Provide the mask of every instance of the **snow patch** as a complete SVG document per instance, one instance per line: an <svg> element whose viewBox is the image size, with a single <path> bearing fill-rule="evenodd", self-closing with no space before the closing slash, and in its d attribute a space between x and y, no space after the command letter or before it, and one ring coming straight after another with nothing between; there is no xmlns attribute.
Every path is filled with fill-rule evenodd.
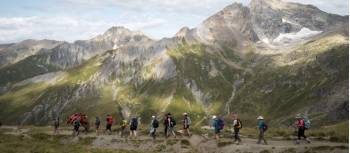
<svg viewBox="0 0 350 153"><path fill-rule="evenodd" d="M263 42L267 44L270 44L270 42L268 38L263 38L262 41Z"/></svg>
<svg viewBox="0 0 350 153"><path fill-rule="evenodd" d="M284 23L295 24L297 24L287 19L283 18L282 17L282 22Z"/></svg>
<svg viewBox="0 0 350 153"><path fill-rule="evenodd" d="M113 49L114 50L119 48L117 44L114 44Z"/></svg>
<svg viewBox="0 0 350 153"><path fill-rule="evenodd" d="M303 27L299 32L287 33L280 33L278 37L273 40L274 43L285 42L293 40L298 40L312 36L322 33L322 31L313 31L307 28Z"/></svg>

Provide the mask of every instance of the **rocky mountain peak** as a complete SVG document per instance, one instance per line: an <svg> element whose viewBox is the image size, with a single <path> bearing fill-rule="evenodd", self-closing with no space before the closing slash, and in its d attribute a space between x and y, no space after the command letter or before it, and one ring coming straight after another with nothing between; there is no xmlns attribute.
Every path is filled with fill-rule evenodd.
<svg viewBox="0 0 350 153"><path fill-rule="evenodd" d="M120 34L118 35L125 34L138 34L143 35L142 32L136 31L132 31L129 29L122 26L114 26L110 28L102 35L108 35L113 34L117 35Z"/></svg>
<svg viewBox="0 0 350 153"><path fill-rule="evenodd" d="M291 6L292 5L289 5L293 3L288 3L281 0L251 0L250 4L248 5L251 7L268 7L272 9L283 9Z"/></svg>
<svg viewBox="0 0 350 153"><path fill-rule="evenodd" d="M110 28L105 32L103 34L98 36L93 39L95 41L114 41L112 42L123 41L123 42L136 41L149 40L151 39L142 33L143 32L137 31L133 31L122 26L114 26Z"/></svg>
<svg viewBox="0 0 350 153"><path fill-rule="evenodd" d="M186 37L186 35L188 35L190 31L190 29L188 27L184 27L182 28L177 32L175 36L178 37Z"/></svg>

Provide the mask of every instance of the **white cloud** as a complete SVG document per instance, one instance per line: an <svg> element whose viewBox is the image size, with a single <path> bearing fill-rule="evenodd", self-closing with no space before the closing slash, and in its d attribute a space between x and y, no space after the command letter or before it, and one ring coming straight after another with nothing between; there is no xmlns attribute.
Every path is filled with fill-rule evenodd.
<svg viewBox="0 0 350 153"><path fill-rule="evenodd" d="M326 12L337 14L346 15L349 13L349 0L285 0L287 1L300 3L305 4L309 4L313 5Z"/></svg>
<svg viewBox="0 0 350 153"><path fill-rule="evenodd" d="M173 36L181 27L185 26L194 27L211 15L228 5L234 2L240 2L247 5L251 0L55 0L51 5L31 6L32 8L46 10L51 12L41 12L43 16L39 14L27 17L0 17L0 43L17 41L25 39L50 39L71 41L81 39L88 39L103 32L112 26L120 25L135 30L139 30L157 38ZM348 14L348 0L285 0L315 5L325 11L340 14ZM28 16L25 12L22 16ZM34 10L27 10L29 12Z"/></svg>
<svg viewBox="0 0 350 153"><path fill-rule="evenodd" d="M240 2L238 3L248 4L251 0L62 0L65 2L71 4L76 4L76 6L89 7L93 7L93 8L105 6L115 5L119 6L126 7L137 10L148 10L146 11L158 10L166 12L177 12L181 13L182 12L203 13L203 11L212 9L216 9L219 7L223 7L234 2ZM347 0L283 0L288 1L301 3L306 4L311 4L325 11L332 13L341 14L348 14L349 7L348 9L349 1Z"/></svg>
<svg viewBox="0 0 350 153"><path fill-rule="evenodd" d="M139 30L141 31L150 28L156 27L165 22L160 19L146 19L142 21L134 22L128 22L126 21L118 23L106 21L98 20L89 20L63 16L49 17L42 17L35 16L31 17L22 17L4 18L0 18L0 43L13 42L18 41L26 39L47 39L62 40L71 41L85 39L89 39L97 35L102 33L109 28L113 26L118 25L124 26L133 30Z"/></svg>

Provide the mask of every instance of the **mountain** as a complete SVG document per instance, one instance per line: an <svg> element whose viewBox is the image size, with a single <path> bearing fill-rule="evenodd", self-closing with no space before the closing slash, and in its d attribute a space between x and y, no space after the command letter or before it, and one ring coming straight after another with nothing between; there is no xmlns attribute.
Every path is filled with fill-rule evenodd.
<svg viewBox="0 0 350 153"><path fill-rule="evenodd" d="M342 16L326 13L312 6L275 0L252 0L248 7L238 3L232 4L205 20L198 27L191 29L184 26L174 37L153 40L139 32L131 31L123 27L112 27L103 34L89 40L77 41L73 43L63 42L54 47L44 49L14 63L0 68L0 121L7 124L46 124L56 116L64 118L75 112L83 112L91 116L103 116L108 113L116 116L117 120L139 114L145 122L149 116L155 114L161 117L166 112L173 112L176 118L180 118L182 112L189 112L195 126L206 124L209 116L214 114L228 117L232 113L238 113L247 126L253 125L256 119L251 116L264 115L275 126L289 126L297 113L307 113L313 120L313 126L319 126L348 121L348 67L348 49L348 16ZM16 44L0 45L1 49Z"/></svg>
<svg viewBox="0 0 350 153"><path fill-rule="evenodd" d="M24 40L24 41L14 44L2 44L0 47L0 67L3 67L10 64L13 64L30 56L36 54L42 50L48 49L52 49L63 42L48 40L42 40L38 41L34 40Z"/></svg>

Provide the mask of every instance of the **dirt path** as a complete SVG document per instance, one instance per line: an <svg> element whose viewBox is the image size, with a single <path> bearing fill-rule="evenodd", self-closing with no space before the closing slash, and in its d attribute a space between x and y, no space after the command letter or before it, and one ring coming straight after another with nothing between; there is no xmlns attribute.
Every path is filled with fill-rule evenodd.
<svg viewBox="0 0 350 153"><path fill-rule="evenodd" d="M194 135L190 137L184 137L170 138L166 139L160 136L155 140L146 135L142 134L136 139L131 139L121 138L118 132L115 132L111 135L102 134L98 136L93 132L86 134L83 132L77 137L71 137L72 141L79 141L78 137L83 138L92 138L92 146L95 147L130 150L137 150L147 152L169 152L184 153L189 152L212 153L230 153L234 152L241 153L294 153L310 153L314 152L319 153L347 153L349 144L347 143L337 143L326 141L314 141L310 144L304 142L298 145L297 145L291 140L268 140L269 145L262 145L256 144L257 139L246 138L242 138L242 143L238 145L233 143L232 139L227 138L223 138L219 140L208 139L200 135ZM53 135L52 128L46 128L36 129L35 127L27 128L20 128L8 126L2 126L0 129L11 129L4 134L20 135L20 134L28 136L33 131L49 135ZM72 136L72 131L67 128L59 130L59 135Z"/></svg>

